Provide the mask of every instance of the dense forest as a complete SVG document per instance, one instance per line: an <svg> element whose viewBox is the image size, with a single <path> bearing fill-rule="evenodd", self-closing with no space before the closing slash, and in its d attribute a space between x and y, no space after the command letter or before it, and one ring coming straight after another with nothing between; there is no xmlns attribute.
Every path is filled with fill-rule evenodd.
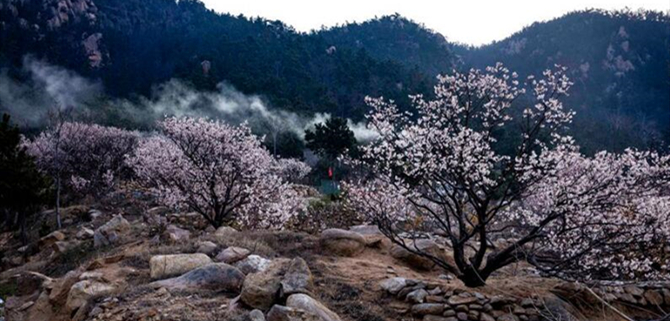
<svg viewBox="0 0 670 321"><path fill-rule="evenodd" d="M151 95L156 86L177 78L198 90L214 91L221 82L230 85L243 93L260 95L274 108L308 115L325 112L359 122L368 109L362 99L367 95L394 99L401 106L408 106L407 95L419 93L430 95L436 74L490 65L500 61L523 77L539 73L555 64L567 66L574 85L567 105L578 111L572 131L587 152L603 149L620 150L628 146L657 147L661 141L670 139L670 20L666 14L655 12L622 12L580 11L546 22L538 22L501 41L480 48L451 43L444 36L399 15L386 16L361 23L352 23L309 33L300 33L280 21L215 13L196 0L179 1L167 0L76 0L68 2L0 0L0 68L14 80L28 80L23 65L27 55L67 68L90 79L98 80L104 85L105 95L130 99ZM0 98L0 111L5 103Z"/></svg>

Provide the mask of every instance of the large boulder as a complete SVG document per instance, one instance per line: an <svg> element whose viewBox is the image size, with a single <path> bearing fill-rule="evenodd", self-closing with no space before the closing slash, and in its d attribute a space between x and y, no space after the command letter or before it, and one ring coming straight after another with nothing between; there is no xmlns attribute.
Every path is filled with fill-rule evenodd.
<svg viewBox="0 0 670 321"><path fill-rule="evenodd" d="M246 275L258 272L263 271L269 266L272 261L264 258L257 255L249 255L244 259L235 263L235 266L239 269Z"/></svg>
<svg viewBox="0 0 670 321"><path fill-rule="evenodd" d="M407 286L407 281L405 278L399 277L395 277L393 278L389 278L381 281L380 283L380 287L384 290L391 294L395 295L396 294L400 291Z"/></svg>
<svg viewBox="0 0 670 321"><path fill-rule="evenodd" d="M240 297L241 301L253 308L259 309L266 312L275 302L278 298L281 285L282 274L287 262L288 261L279 259L272 262L265 270L254 273L248 274L244 282Z"/></svg>
<svg viewBox="0 0 670 321"><path fill-rule="evenodd" d="M320 245L325 253L330 253L341 256L346 256L351 257L360 254L365 248L367 242L364 236L358 233L340 229L327 229L321 233L320 240Z"/></svg>
<svg viewBox="0 0 670 321"><path fill-rule="evenodd" d="M248 249L237 247L231 246L221 251L216 257L216 261L225 263L232 264L239 261L244 259L252 253Z"/></svg>
<svg viewBox="0 0 670 321"><path fill-rule="evenodd" d="M313 276L307 264L304 259L298 257L293 259L289 264L288 269L281 282L281 297L287 297L293 294L300 293L309 294L311 289L313 288Z"/></svg>
<svg viewBox="0 0 670 321"><path fill-rule="evenodd" d="M434 268L436 264L432 260L417 254L413 253L399 245L395 244L391 249L391 256L418 270L430 270ZM420 239L413 241L406 241L406 246L415 251L426 253L449 262L445 252L436 242L428 239Z"/></svg>
<svg viewBox="0 0 670 321"><path fill-rule="evenodd" d="M180 243L189 240L191 233L187 230L178 227L174 225L169 225L163 233L163 237L168 243L173 244Z"/></svg>
<svg viewBox="0 0 670 321"><path fill-rule="evenodd" d="M350 231L358 233L362 235L365 239L368 246L375 247L386 247L391 243L386 237L380 230L377 225L357 225L349 228Z"/></svg>
<svg viewBox="0 0 670 321"><path fill-rule="evenodd" d="M117 289L112 285L90 280L84 280L78 282L73 285L69 292L66 303L66 307L68 311L74 311L87 304L89 300L103 296L111 295Z"/></svg>
<svg viewBox="0 0 670 321"><path fill-rule="evenodd" d="M152 279L161 279L174 276L177 276L202 266L212 263L212 261L207 255L200 253L193 254L155 255L150 260L150 275Z"/></svg>
<svg viewBox="0 0 670 321"><path fill-rule="evenodd" d="M235 229L231 227L227 226L221 226L215 231L214 235L218 237L227 237L236 236L239 232Z"/></svg>
<svg viewBox="0 0 670 321"><path fill-rule="evenodd" d="M238 293L244 282L245 278L244 274L234 267L224 263L213 263L195 269L178 277L157 281L150 284L154 287L158 288L162 287L173 290L178 290L188 292L195 292L205 290L215 292L225 292Z"/></svg>
<svg viewBox="0 0 670 321"><path fill-rule="evenodd" d="M95 230L94 235L94 246L99 247L111 245L119 242L122 236L130 230L131 226L129 222L119 214L106 223Z"/></svg>
<svg viewBox="0 0 670 321"><path fill-rule="evenodd" d="M218 247L218 245L213 242L209 241L203 241L198 244L198 248L197 251L198 253L202 253L207 255L211 255L215 253Z"/></svg>
<svg viewBox="0 0 670 321"><path fill-rule="evenodd" d="M305 294L294 294L289 296L286 302L286 305L291 308L298 309L305 311L317 317L317 320L324 321L341 321L340 317L318 301Z"/></svg>

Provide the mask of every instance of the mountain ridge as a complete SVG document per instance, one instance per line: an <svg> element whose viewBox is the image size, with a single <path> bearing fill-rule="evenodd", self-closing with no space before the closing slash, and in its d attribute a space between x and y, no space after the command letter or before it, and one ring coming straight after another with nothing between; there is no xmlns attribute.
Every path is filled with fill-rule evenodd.
<svg viewBox="0 0 670 321"><path fill-rule="evenodd" d="M429 95L437 74L495 64L498 60L522 76L536 74L557 63L567 66L575 83L568 105L578 111L575 136L585 141L586 150L594 151L600 149L620 150L628 146L649 147L670 136L669 52L670 20L666 14L659 12L614 12L597 10L577 11L552 20L532 24L503 40L479 47L451 43L442 35L398 14L306 33L298 32L282 22L216 13L197 1L149 0L145 1L69 0L64 7L59 2L48 0L0 0L0 43L13 44L0 49L0 67L21 80L21 62L26 53L75 71L87 77L101 80L109 95L122 97L149 96L155 86L175 78L186 81L198 90L216 90L218 83L226 82L246 94L261 94L275 107L305 114L323 112L360 120L367 110L363 100L366 95L387 97L396 100L404 109L410 103L406 95L418 93Z"/></svg>

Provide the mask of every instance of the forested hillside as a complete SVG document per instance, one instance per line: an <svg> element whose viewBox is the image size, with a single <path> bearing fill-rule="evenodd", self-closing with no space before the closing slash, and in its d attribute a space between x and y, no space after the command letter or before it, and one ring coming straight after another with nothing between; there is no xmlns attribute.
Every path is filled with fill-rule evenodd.
<svg viewBox="0 0 670 321"><path fill-rule="evenodd" d="M538 22L504 40L476 48L448 43L448 38L397 14L359 23L348 24L306 34L297 32L283 22L214 13L198 1L148 0L139 1L79 0L65 2L0 0L0 67L15 80L28 79L22 67L26 54L69 69L88 78L102 81L107 96L133 99L151 95L153 88L172 79L181 79L200 91L216 90L219 83L231 85L243 93L262 95L273 108L292 111L307 115L322 111L360 121L367 110L363 100L366 95L391 98L406 107L408 94L430 94L436 74L490 65L500 61L523 77L537 73L556 64L567 66L574 83L567 105L578 111L573 132L587 152L604 148L620 150L628 146L658 146L661 139L670 137L669 43L670 33L668 16L657 12L640 13L587 11L572 13L548 22Z"/></svg>

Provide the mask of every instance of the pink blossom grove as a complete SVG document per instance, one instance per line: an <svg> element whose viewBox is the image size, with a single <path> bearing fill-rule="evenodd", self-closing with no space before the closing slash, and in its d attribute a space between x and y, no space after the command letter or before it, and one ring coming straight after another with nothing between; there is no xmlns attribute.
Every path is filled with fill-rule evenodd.
<svg viewBox="0 0 670 321"><path fill-rule="evenodd" d="M89 195L98 196L110 191L118 180L128 169L124 162L126 155L132 151L139 137L139 133L116 128L78 122L62 122L56 123L32 140L25 139L23 143L29 153L35 157L36 164L41 171L53 178L55 186L57 225L61 227L60 207L62 190L75 192L81 195Z"/></svg>
<svg viewBox="0 0 670 321"><path fill-rule="evenodd" d="M170 117L158 123L159 133L141 140L135 152L127 159L127 163L133 168L137 177L155 193L162 204L175 208L192 210L199 213L214 227L225 225L254 228L279 228L303 206L302 202L297 196L291 185L282 178L280 164L261 146L261 140L252 134L249 128L244 125L234 126L218 121L201 118L182 118Z"/></svg>
<svg viewBox="0 0 670 321"><path fill-rule="evenodd" d="M24 142L30 153L35 156L38 167L55 178L63 180L64 185L79 193L102 193L112 188L117 179L127 168L124 162L125 156L133 150L139 136L137 132L124 130L119 128L76 122L65 122L43 132L35 138Z"/></svg>
<svg viewBox="0 0 670 321"><path fill-rule="evenodd" d="M435 98L428 100L420 95L412 96L415 113L403 112L391 101L380 98L366 98L370 107L369 128L377 132L380 138L363 149L363 162L349 161L368 170L364 178L349 181L346 185L347 203L373 222L394 243L411 252L429 259L470 286L481 286L492 273L509 264L525 260L544 273L570 279L669 279L670 203L670 158L651 151L628 150L621 154L602 152L589 156L581 154L577 145L565 132L574 114L563 106L562 100L572 85L563 67L557 66L537 78L520 79L501 64L488 68L438 77L434 90ZM452 261L421 250L413 242L437 234L447 236ZM515 144L510 148L499 139L502 134L516 136ZM494 243L501 235L511 242Z"/></svg>

